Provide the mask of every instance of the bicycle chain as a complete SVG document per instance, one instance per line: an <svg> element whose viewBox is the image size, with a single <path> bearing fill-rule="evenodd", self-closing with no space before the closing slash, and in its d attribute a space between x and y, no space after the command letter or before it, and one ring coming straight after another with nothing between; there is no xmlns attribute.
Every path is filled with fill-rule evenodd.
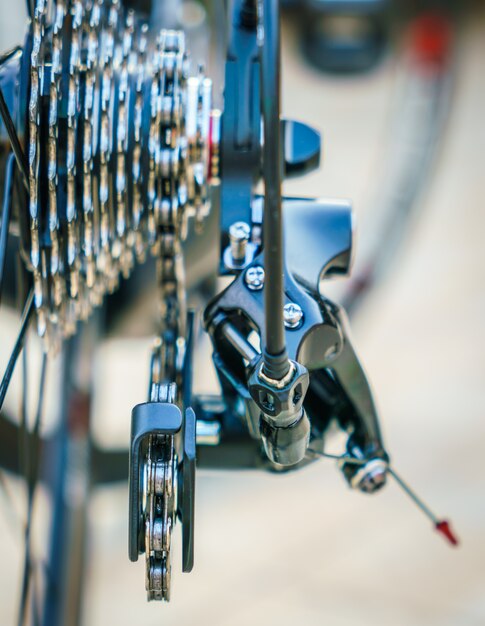
<svg viewBox="0 0 485 626"><path fill-rule="evenodd" d="M148 450L144 468L145 478L143 486L142 501L146 502L144 515L145 527L145 552L146 572L145 583L148 600L170 600L171 560L171 537L176 518L177 506L177 472L178 460L175 451L175 444L173 435L163 435L151 434L149 437ZM155 348L152 363L158 360L157 374L152 366L150 402L177 403L177 384L172 382L160 382L160 377L165 380L167 376L166 351L161 351L161 343Z"/></svg>
<svg viewBox="0 0 485 626"><path fill-rule="evenodd" d="M170 135L165 136L163 141L160 162L167 185L161 200L157 201L155 189L149 194L151 200L149 216L155 223L157 213L160 232L157 242L158 252L158 270L162 326L161 333L162 337L156 345L152 356L150 402L180 403L177 392L177 383L182 369L178 358L178 348L182 354L185 340L184 323L186 314L185 307L185 287L180 245L182 225L178 208L179 193L175 193L178 162L177 153L171 151L171 146L181 133L181 118L176 114ZM174 437L169 435L161 436L150 435L146 468L148 475L146 501L148 506L145 524L146 586L148 600L170 600L171 561L171 534L176 515L176 467ZM150 168L149 185L155 185L153 173L157 166L155 150L157 143L157 114L170 119L169 107L171 103L164 94L160 107L151 115L150 137L155 136L149 146ZM175 91L182 78L182 58L178 56L170 73L172 85L165 85L166 92ZM151 89L157 89L156 77Z"/></svg>
<svg viewBox="0 0 485 626"><path fill-rule="evenodd" d="M155 43L148 40L148 25L138 23L132 10L125 15L118 0L58 0L53 3L37 0L32 23L32 43L28 119L30 241L27 245L33 278L39 335L46 338L48 347L55 347L61 338L75 332L77 319L86 319L93 306L99 305L105 293L116 290L120 276L128 278L136 261L143 262L148 250L156 255L164 293L171 295L165 307L180 318L183 330L184 311L182 287L177 288L176 266L181 265L181 240L187 235L187 220L192 214L199 225L209 210L207 187L211 93L211 81L201 74L189 78L184 33L176 31L161 31ZM173 308L172 301L176 290L182 306Z"/></svg>

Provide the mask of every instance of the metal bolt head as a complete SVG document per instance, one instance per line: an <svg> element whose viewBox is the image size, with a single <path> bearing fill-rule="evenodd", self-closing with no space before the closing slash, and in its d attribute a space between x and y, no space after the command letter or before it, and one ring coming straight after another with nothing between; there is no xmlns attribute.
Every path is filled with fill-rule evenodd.
<svg viewBox="0 0 485 626"><path fill-rule="evenodd" d="M265 273L263 267L259 265L249 267L245 274L245 282L247 286L250 290L256 291L262 289L264 285Z"/></svg>
<svg viewBox="0 0 485 626"><path fill-rule="evenodd" d="M284 307L284 321L285 327L291 329L295 329L301 325L304 316L303 311L299 305L295 303L289 302Z"/></svg>
<svg viewBox="0 0 485 626"><path fill-rule="evenodd" d="M357 472L350 478L350 483L352 487L367 493L372 493L382 488L386 482L388 468L388 464L382 459L373 459L359 468Z"/></svg>
<svg viewBox="0 0 485 626"><path fill-rule="evenodd" d="M240 243L241 242L249 240L250 232L250 227L245 221L239 221L232 224L229 229L229 234L231 241Z"/></svg>
<svg viewBox="0 0 485 626"><path fill-rule="evenodd" d="M230 247L232 259L236 264L241 264L245 261L247 246L250 234L250 226L245 222L239 221L232 224L229 229Z"/></svg>

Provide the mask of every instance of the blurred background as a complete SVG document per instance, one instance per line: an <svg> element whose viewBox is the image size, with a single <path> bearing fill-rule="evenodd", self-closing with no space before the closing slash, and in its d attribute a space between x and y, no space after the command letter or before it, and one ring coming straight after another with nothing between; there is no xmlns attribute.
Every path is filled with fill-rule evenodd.
<svg viewBox="0 0 485 626"><path fill-rule="evenodd" d="M352 279L324 286L323 293L351 307L354 341L375 389L386 444L396 467L438 514L452 520L462 544L451 550L393 481L374 497L350 491L332 461L323 461L284 477L254 472L201 472L197 473L195 567L192 575L181 575L181 564L174 558L171 604L145 603L143 559L132 565L127 558L127 484L93 489L88 514L88 545L85 557L86 583L81 603L83 625L100 626L107 623L224 626L253 625L406 626L482 626L485 622L485 350L485 245L484 181L485 177L485 6L480 2L444 2L292 0L283 6L283 114L307 122L323 133L324 156L321 170L284 186L287 194L352 198L359 235ZM127 446L131 407L145 398L155 307L147 289L133 297L133 306L117 320L109 336L99 343L90 364L93 438L103 448ZM6 472L2 479L0 518L0 624L14 624L19 600L24 536L25 486ZM172 0L154 7L161 24L186 28L194 58L207 58L209 71L220 88L223 56L222 7ZM26 20L23 4L0 0L0 50L22 41ZM49 495L40 488L36 496L35 552L46 555L50 510ZM195 390L214 391L215 376L208 368L209 348L201 337L195 367ZM0 361L6 362L18 316L3 306L0 315ZM15 416L20 382L16 379L5 406ZM43 431L47 434L55 417L55 410L46 413ZM56 364L52 370L49 394L55 396ZM35 368L38 349L33 336L31 353Z"/></svg>

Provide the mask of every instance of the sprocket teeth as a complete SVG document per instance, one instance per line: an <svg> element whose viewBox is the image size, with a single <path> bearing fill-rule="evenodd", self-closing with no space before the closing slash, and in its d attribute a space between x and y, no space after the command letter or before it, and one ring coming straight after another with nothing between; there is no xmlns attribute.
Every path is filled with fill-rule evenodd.
<svg viewBox="0 0 485 626"><path fill-rule="evenodd" d="M30 237L28 267L33 274L39 334L46 338L47 348L59 345L60 339L73 333L78 320L87 318L93 307L101 303L104 294L114 292L121 277L128 278L136 263L144 261L148 251L157 254L160 249L159 240L167 231L185 237L187 217L194 214L199 223L207 213L207 178L211 82L201 74L189 78L184 34L178 31L161 31L155 41L149 41L147 24L140 23L134 11L125 12L118 0L37 0L32 23L32 42L27 108Z"/></svg>

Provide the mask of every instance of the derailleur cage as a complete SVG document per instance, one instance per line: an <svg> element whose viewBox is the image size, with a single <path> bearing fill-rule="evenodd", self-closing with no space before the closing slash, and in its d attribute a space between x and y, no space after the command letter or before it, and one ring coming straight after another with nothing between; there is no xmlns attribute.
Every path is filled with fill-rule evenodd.
<svg viewBox="0 0 485 626"><path fill-rule="evenodd" d="M182 571L188 572L192 571L194 548L194 515L196 436L196 420L194 411L188 407L183 414L177 405L170 402L148 402L136 405L132 412L129 476L129 559L136 562L140 554L146 553L147 563L147 589L148 599L163 599L168 601L170 597L170 538L173 525L178 517L182 524Z"/></svg>

